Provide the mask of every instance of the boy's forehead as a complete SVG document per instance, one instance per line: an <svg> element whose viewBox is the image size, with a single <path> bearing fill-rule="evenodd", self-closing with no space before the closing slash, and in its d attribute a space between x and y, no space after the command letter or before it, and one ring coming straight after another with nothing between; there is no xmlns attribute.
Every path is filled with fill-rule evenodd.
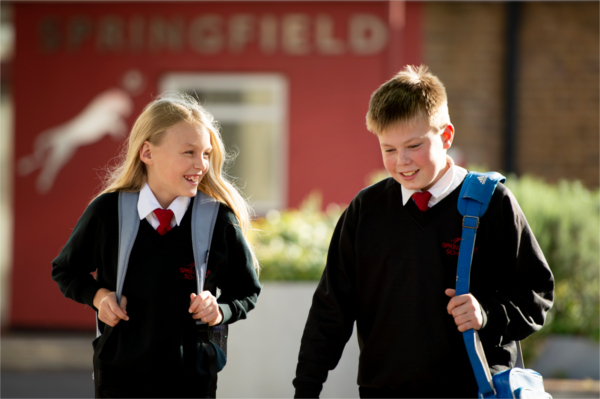
<svg viewBox="0 0 600 399"><path fill-rule="evenodd" d="M419 117L418 119L410 121L399 121L385 128L378 136L380 143L384 143L391 140L396 141L400 140L402 141L406 141L424 136L435 129L431 127L427 121Z"/></svg>

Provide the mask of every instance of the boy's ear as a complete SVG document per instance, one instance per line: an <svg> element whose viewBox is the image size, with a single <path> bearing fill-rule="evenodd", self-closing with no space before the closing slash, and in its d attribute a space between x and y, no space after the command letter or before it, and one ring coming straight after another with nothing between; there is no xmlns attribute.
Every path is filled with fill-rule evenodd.
<svg viewBox="0 0 600 399"><path fill-rule="evenodd" d="M141 161L147 165L152 165L153 163L151 148L151 144L147 141L145 141L140 149L140 157Z"/></svg>
<svg viewBox="0 0 600 399"><path fill-rule="evenodd" d="M453 141L454 135L454 128L452 124L448 124L442 133L443 147L445 149L449 149Z"/></svg>

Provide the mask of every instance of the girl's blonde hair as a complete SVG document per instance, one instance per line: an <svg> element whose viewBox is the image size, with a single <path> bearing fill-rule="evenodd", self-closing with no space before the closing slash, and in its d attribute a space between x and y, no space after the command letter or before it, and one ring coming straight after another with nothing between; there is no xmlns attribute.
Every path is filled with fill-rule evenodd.
<svg viewBox="0 0 600 399"><path fill-rule="evenodd" d="M139 154L145 140L155 145L159 145L167 129L176 124L183 121L193 124L200 124L209 132L212 149L209 159L209 168L199 184L198 189L222 202L231 208L237 218L243 234L249 246L255 268L258 273L259 265L253 249L247 239L247 235L251 227L251 208L235 186L229 181L222 169L228 157L217 125L212 115L203 108L194 97L181 92L165 92L146 106L136 121L132 129L127 143L122 150L118 164L109 170L102 190L98 195L118 191L127 191L131 192L140 191L147 180L146 170Z"/></svg>

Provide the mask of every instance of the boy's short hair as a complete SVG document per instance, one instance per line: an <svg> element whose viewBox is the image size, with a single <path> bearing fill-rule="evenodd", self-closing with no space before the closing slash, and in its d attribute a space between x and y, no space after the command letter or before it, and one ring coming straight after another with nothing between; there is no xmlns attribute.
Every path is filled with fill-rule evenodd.
<svg viewBox="0 0 600 399"><path fill-rule="evenodd" d="M370 101L367 116L367 129L377 135L381 134L384 130L399 122L415 123L418 118L426 118L430 126L436 128L445 128L450 122L448 110L446 90L443 84L437 76L433 75L426 65L417 66L407 65L390 80L379 87L373 94Z"/></svg>

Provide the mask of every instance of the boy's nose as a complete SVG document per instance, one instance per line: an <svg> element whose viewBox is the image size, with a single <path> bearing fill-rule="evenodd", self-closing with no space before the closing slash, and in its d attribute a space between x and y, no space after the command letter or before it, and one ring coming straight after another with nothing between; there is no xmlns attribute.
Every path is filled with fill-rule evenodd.
<svg viewBox="0 0 600 399"><path fill-rule="evenodd" d="M397 163L403 165L410 164L411 160L407 153L404 151L399 151L398 156L398 158Z"/></svg>

